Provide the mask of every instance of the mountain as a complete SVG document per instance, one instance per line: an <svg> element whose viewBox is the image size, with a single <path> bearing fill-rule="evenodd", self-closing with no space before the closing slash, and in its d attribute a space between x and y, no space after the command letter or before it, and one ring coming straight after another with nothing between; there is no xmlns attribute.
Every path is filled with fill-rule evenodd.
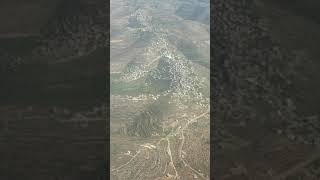
<svg viewBox="0 0 320 180"><path fill-rule="evenodd" d="M209 133L209 118L208 114L209 106L209 51L210 47L209 24L209 1L199 1L195 0L187 1L177 1L115 0L111 2L111 117L111 126L114 130L111 134L111 149L115 149L111 152L111 179L140 179L174 178L188 179L196 177L209 180L209 150L208 145ZM197 148L204 149L200 152L195 152ZM144 156L150 156L146 162Z"/></svg>

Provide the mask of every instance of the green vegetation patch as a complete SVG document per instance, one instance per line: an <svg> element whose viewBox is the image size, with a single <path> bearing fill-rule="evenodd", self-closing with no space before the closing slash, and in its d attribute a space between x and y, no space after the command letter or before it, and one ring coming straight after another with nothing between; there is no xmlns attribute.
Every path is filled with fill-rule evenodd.
<svg viewBox="0 0 320 180"><path fill-rule="evenodd" d="M115 74L111 76L110 88L111 94L126 95L139 95L147 92L147 91L144 79L139 79L134 81L126 82L120 80L120 74Z"/></svg>
<svg viewBox="0 0 320 180"><path fill-rule="evenodd" d="M207 67L209 67L210 63L209 65L208 57L207 57L201 53L199 49L191 42L189 42L185 40L180 40L182 41L179 41L177 46L179 51L181 51L187 59L188 59L194 62L204 66Z"/></svg>
<svg viewBox="0 0 320 180"><path fill-rule="evenodd" d="M178 39L177 37L171 36L170 35L169 40L170 42L176 45L176 46L181 53L189 60L200 65L205 67L209 67L210 65L210 58L208 54L201 52L201 51L194 43L189 40L183 39Z"/></svg>

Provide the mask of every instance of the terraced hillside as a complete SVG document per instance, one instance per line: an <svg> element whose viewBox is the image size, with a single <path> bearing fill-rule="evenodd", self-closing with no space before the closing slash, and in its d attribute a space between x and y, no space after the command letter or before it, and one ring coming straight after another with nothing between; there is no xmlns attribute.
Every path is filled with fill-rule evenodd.
<svg viewBox="0 0 320 180"><path fill-rule="evenodd" d="M111 5L111 115L111 171L111 179L209 179L209 90L209 39L209 1L164 1L160 2L156 1L112 0Z"/></svg>

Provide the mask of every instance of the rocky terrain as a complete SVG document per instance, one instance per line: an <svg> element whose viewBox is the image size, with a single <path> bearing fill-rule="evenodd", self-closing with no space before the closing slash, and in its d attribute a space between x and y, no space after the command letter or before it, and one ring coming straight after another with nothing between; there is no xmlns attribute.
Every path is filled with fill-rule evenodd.
<svg viewBox="0 0 320 180"><path fill-rule="evenodd" d="M113 0L111 4L111 90L111 129L118 129L111 133L111 179L209 179L209 97L209 25L209 1L162 1L164 2L137 0L139 1Z"/></svg>
<svg viewBox="0 0 320 180"><path fill-rule="evenodd" d="M107 169L101 163L105 155L105 119L109 117L103 104L107 101L105 92L106 82L105 75L108 64L106 58L110 39L111 101L110 128L111 138L111 160L110 175L112 179L209 179L210 175L217 180L264 180L297 179L316 180L320 179L319 166L319 93L320 88L318 67L320 32L319 3L315 0L236 0L216 0L211 2L211 17L208 0L165 0L160 2L155 0L111 0L111 38L108 37L108 2L104 0L52 0L48 1L32 0L27 2L2 0L0 4L0 18L2 23L0 29L0 151L2 163L0 163L0 179L66 179L94 179ZM212 54L210 63L209 20L212 24L211 39ZM210 141L213 146L214 155L209 153ZM211 87L211 106L209 104L209 87ZM209 124L213 127L209 139ZM210 124L209 108L213 116ZM210 169L209 157L214 161ZM209 84L210 74L213 85Z"/></svg>

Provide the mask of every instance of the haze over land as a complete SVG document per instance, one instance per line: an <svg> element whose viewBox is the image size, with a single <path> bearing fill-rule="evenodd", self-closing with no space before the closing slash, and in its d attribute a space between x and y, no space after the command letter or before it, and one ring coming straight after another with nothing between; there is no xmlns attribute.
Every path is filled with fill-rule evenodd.
<svg viewBox="0 0 320 180"><path fill-rule="evenodd" d="M209 90L210 86L209 79L209 63L210 52L209 19L210 21L209 1L192 0L188 1L177 0L173 1L127 0L111 0L111 7L111 134L111 179L209 179L210 140L209 135Z"/></svg>

